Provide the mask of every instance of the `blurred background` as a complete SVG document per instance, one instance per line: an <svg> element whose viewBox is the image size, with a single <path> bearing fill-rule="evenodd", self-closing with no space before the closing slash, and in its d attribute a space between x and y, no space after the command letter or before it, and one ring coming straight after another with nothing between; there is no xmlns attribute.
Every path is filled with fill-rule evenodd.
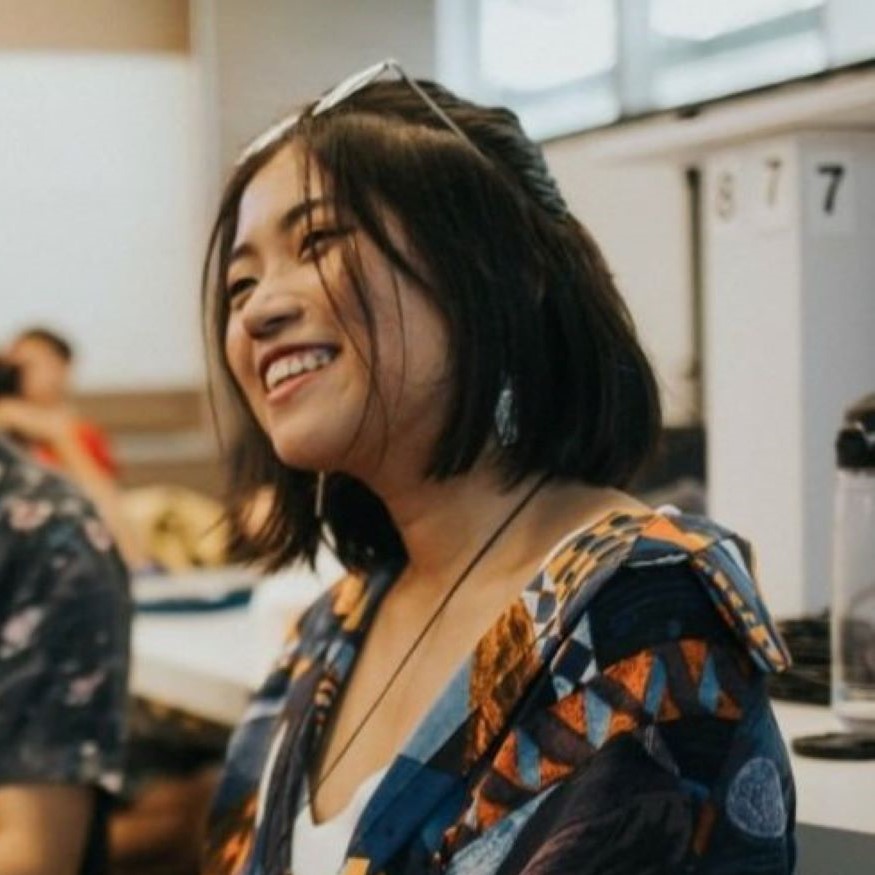
<svg viewBox="0 0 875 875"><path fill-rule="evenodd" d="M661 378L668 425L679 430L666 469L648 478L647 489L687 477L708 485L709 512L757 536L777 613L817 607L825 599L826 521L817 495L829 487L831 438L842 404L867 385L865 354L845 337L835 349L849 359L845 375L824 373L841 366L829 347L847 326L872 332L869 279L856 284L860 255L837 256L835 229L820 233L820 263L832 277L824 287L794 254L808 231L796 213L809 180L793 175L817 150L872 153L864 134L875 124L875 5L861 0L743 0L719 5L669 0L334 0L134 0L0 0L0 340L36 323L58 330L76 346L76 388L84 414L103 423L113 438L124 486L174 482L214 495L221 489L203 403L204 370L198 314L199 278L206 234L222 179L243 144L263 127L351 71L391 54L417 76L437 78L474 99L511 105L544 146L548 160L575 211L604 247ZM734 224L770 246L764 255L745 242L737 258L707 205L707 179L728 179L743 209ZM871 160L864 156L841 182L841 203L858 203L847 239L873 230L862 225ZM834 293L837 275L852 285L826 337L812 336L816 307ZM775 204L744 205L744 188L767 187L780 177ZM829 138L818 146L803 138L815 131ZM771 180L768 161L785 165ZM758 159L751 148L781 153ZM726 327L711 341L709 325Z"/></svg>
<svg viewBox="0 0 875 875"><path fill-rule="evenodd" d="M110 436L122 491L159 488L129 507L152 539L171 533L163 566L178 570L222 563L221 549L198 553L216 506L197 507L194 536L173 515L182 495L215 499L224 488L206 398L199 310L200 264L222 181L245 143L269 124L358 68L392 55L417 77L434 78L480 102L510 105L544 147L547 160L574 211L602 245L659 375L668 426L663 456L636 486L645 497L708 513L756 540L766 598L779 618L816 613L828 604L833 440L844 407L875 385L875 5L862 0L407 0L0 0L0 349L31 325L47 326L69 340L76 350L74 380L76 410ZM172 700L157 661L173 639L154 629L140 633L139 683ZM238 700L202 715L231 723Z"/></svg>

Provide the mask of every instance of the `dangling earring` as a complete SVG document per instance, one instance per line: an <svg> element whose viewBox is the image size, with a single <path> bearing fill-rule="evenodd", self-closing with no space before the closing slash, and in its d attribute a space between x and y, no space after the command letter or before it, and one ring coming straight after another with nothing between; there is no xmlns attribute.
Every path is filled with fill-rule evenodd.
<svg viewBox="0 0 875 875"><path fill-rule="evenodd" d="M509 447L516 443L519 433L514 394L510 379L505 379L497 400L494 412L494 424L498 442L501 447Z"/></svg>
<svg viewBox="0 0 875 875"><path fill-rule="evenodd" d="M317 520L321 521L324 514L326 475L325 471L320 470L316 476L314 499L314 515Z"/></svg>

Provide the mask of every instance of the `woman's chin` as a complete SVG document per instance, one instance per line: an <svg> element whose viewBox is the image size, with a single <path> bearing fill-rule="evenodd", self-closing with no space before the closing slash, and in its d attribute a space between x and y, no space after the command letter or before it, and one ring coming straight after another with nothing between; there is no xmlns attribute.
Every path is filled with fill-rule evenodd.
<svg viewBox="0 0 875 875"><path fill-rule="evenodd" d="M302 454L299 449L297 451L286 448L280 443L273 442L273 445L275 454L281 463L287 468L304 471L309 470L314 471L325 470L325 467L321 460L308 454Z"/></svg>
<svg viewBox="0 0 875 875"><path fill-rule="evenodd" d="M287 467L298 470L337 472L342 471L359 476L368 467L364 461L370 457L365 448L371 446L371 442L357 433L359 422L358 418L350 417L347 423L339 415L335 417L328 428L324 418L317 423L300 420L268 423L266 432L278 460Z"/></svg>
<svg viewBox="0 0 875 875"><path fill-rule="evenodd" d="M320 471L335 470L337 466L337 457L333 454L325 452L326 442L320 439L297 437L291 437L287 435L271 435L271 442L275 453L280 462L287 467L298 470ZM306 451L307 446L319 446L322 451L315 453Z"/></svg>

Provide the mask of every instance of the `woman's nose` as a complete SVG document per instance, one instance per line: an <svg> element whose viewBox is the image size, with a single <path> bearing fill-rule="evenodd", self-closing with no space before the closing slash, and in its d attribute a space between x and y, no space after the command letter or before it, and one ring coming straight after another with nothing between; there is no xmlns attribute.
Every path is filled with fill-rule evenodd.
<svg viewBox="0 0 875 875"><path fill-rule="evenodd" d="M275 335L283 328L301 320L305 311L301 301L290 293L276 290L265 290L263 294L256 293L251 296L244 306L243 325L252 338L265 338Z"/></svg>

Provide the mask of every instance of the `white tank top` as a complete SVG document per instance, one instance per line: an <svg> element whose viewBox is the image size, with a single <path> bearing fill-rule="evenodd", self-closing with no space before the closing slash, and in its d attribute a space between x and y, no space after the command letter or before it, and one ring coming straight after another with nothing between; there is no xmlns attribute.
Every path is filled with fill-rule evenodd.
<svg viewBox="0 0 875 875"><path fill-rule="evenodd" d="M314 823L309 792L309 781L305 780L302 787L300 809L296 817L293 830L291 870L294 875L335 875L341 871L351 837L361 815L388 770L384 769L369 777L359 785L346 807L334 817L319 824Z"/></svg>

